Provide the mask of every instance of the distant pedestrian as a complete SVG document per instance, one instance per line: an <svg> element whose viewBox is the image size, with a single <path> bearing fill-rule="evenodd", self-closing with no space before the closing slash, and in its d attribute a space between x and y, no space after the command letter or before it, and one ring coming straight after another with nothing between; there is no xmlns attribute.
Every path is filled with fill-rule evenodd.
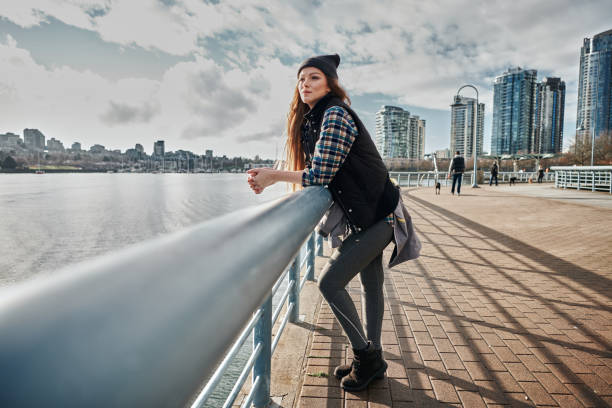
<svg viewBox="0 0 612 408"><path fill-rule="evenodd" d="M539 165L538 170L538 177L537 182L541 184L544 176L544 170L541 165Z"/></svg>
<svg viewBox="0 0 612 408"><path fill-rule="evenodd" d="M460 195L460 191L462 182L462 177L465 170L465 159L461 156L460 151L456 151L456 153L450 164L449 169L448 177L452 176L453 182L452 180L451 194L454 194L456 183L457 185L457 195Z"/></svg>
<svg viewBox="0 0 612 408"><path fill-rule="evenodd" d="M494 178L495 180L495 185L498 186L498 167L497 162L494 162L490 170L491 175L490 177L490 181L489 185L491 186Z"/></svg>

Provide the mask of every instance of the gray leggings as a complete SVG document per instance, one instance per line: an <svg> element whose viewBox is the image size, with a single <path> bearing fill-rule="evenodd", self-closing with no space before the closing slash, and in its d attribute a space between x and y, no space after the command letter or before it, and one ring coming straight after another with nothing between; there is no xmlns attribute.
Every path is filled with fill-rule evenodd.
<svg viewBox="0 0 612 408"><path fill-rule="evenodd" d="M348 337L352 347L356 349L364 349L370 340L376 348L381 348L381 334L384 305L383 291L384 273L382 263L382 253L393 237L393 229L386 221L382 220L361 233L350 235L332 255L321 273L319 280L319 288ZM365 317L366 335L353 302L345 288L358 272L362 286L362 312Z"/></svg>

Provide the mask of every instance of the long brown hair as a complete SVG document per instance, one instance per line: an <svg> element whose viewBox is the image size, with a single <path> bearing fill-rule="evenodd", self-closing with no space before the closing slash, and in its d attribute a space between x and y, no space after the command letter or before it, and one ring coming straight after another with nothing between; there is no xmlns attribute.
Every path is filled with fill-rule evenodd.
<svg viewBox="0 0 612 408"><path fill-rule="evenodd" d="M309 109L308 105L302 102L299 92L298 86L296 85L293 98L290 105L287 123L287 138L285 147L286 155L286 170L293 171L303 170L305 166L305 155L302 147L301 138L301 129L304 118ZM331 93L349 105L351 102L346 92L339 84L338 80L325 75Z"/></svg>

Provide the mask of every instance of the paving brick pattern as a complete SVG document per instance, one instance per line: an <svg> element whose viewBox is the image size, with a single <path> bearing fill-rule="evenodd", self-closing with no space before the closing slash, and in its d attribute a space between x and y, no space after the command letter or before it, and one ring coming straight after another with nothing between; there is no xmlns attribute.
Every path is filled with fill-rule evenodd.
<svg viewBox="0 0 612 408"><path fill-rule="evenodd" d="M320 306L298 406L303 408L316 407L492 407L509 406L610 407L612 400L612 210L518 195L485 187L480 189L465 188L462 197L451 196L446 192L437 197L430 188L402 193L423 245L422 257L386 271L383 343L389 367L385 380L374 381L366 391L345 394L332 374L335 365L350 361L352 354L340 327L325 301ZM354 301L360 303L360 282L356 279L348 286Z"/></svg>

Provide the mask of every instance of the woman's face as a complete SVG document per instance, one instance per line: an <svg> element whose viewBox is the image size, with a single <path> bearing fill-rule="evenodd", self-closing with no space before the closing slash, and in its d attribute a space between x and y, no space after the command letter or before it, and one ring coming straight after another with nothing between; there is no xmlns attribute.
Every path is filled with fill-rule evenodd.
<svg viewBox="0 0 612 408"><path fill-rule="evenodd" d="M302 69L298 77L298 90L302 101L312 109L320 99L324 97L330 90L326 77L320 69L313 67L307 67Z"/></svg>

